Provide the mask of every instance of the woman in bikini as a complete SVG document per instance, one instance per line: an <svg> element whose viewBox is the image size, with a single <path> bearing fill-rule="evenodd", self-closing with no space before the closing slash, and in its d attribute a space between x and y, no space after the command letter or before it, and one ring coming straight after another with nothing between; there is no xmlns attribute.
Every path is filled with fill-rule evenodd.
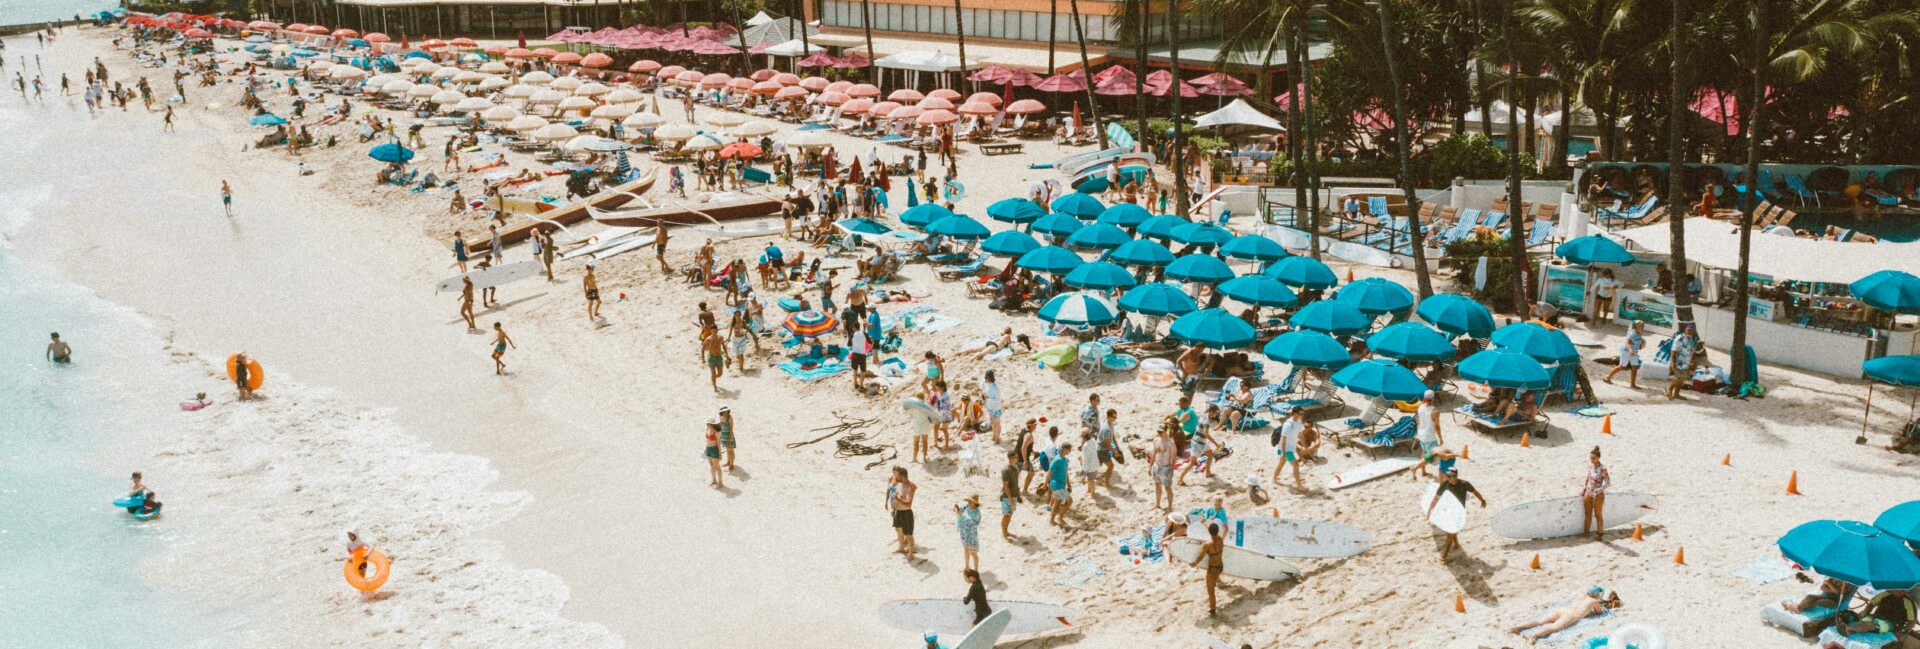
<svg viewBox="0 0 1920 649"><path fill-rule="evenodd" d="M704 444L703 455L706 459L710 468L710 486L724 489L723 474L721 466L721 457L719 436L720 422L717 417L708 420L704 434Z"/></svg>
<svg viewBox="0 0 1920 649"><path fill-rule="evenodd" d="M1208 523L1210 539L1202 545L1200 553L1190 565L1199 566L1202 561L1206 562L1205 584L1208 595L1210 617L1217 615L1217 586L1224 567L1224 540L1218 523Z"/></svg>

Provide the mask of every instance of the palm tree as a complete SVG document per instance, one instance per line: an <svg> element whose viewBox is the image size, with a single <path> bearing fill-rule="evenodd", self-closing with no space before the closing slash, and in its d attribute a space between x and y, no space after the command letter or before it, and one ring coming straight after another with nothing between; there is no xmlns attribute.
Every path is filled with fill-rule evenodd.
<svg viewBox="0 0 1920 649"><path fill-rule="evenodd" d="M1075 39L1078 43L1083 72L1086 76L1085 81L1085 91L1088 103L1089 116L1096 132L1101 150L1107 148L1110 142L1104 130L1097 127L1100 122L1097 105L1094 100L1090 64L1082 18L1078 8L1078 0L1070 0L1070 7L1075 35Z"/></svg>
<svg viewBox="0 0 1920 649"><path fill-rule="evenodd" d="M967 60L965 48L965 34L963 9L961 0L954 0L954 17L961 76L965 76L967 69Z"/></svg>
<svg viewBox="0 0 1920 649"><path fill-rule="evenodd" d="M1166 17L1170 63L1170 116L1172 124L1172 141L1168 163L1174 177L1174 214L1182 218L1189 218L1189 201L1184 154L1185 138L1181 122L1182 84L1179 55L1180 41L1179 0L1166 0Z"/></svg>
<svg viewBox="0 0 1920 649"><path fill-rule="evenodd" d="M1399 182L1405 196L1418 293L1421 298L1430 297L1433 292L1424 253L1424 235L1419 214L1420 205L1416 195L1411 171L1409 131L1406 124L1407 116L1396 51L1397 34L1392 15L1391 0L1377 0L1378 19L1380 24L1380 38L1389 78L1388 92L1391 96L1394 126L1394 141L1399 171Z"/></svg>
<svg viewBox="0 0 1920 649"><path fill-rule="evenodd" d="M1508 220L1508 243L1514 274L1515 308L1526 316L1525 305L1530 303L1528 297L1534 294L1533 274L1528 266L1524 225L1528 221L1523 214L1510 214ZM1509 81L1505 86L1508 132L1506 139L1508 210L1516 212L1521 209L1521 168L1518 149L1520 137L1518 131L1516 84ZM1500 0L1500 17L1499 26L1501 38L1510 70L1518 71L1518 34L1514 27L1516 8L1514 0ZM1483 120L1491 118L1486 116L1487 110L1483 109Z"/></svg>
<svg viewBox="0 0 1920 649"><path fill-rule="evenodd" d="M1748 182L1749 191L1741 192L1741 221L1739 231L1739 261L1735 281L1734 322L1729 352L1739 359L1744 353L1747 337L1747 307L1750 289L1749 280L1752 227L1755 221L1757 204L1755 195L1760 189L1756 183ZM1746 179L1756 178L1758 174L1759 154L1763 110L1749 110L1742 128L1747 137ZM1762 62L1765 45L1763 40L1766 11L1756 4L1751 11L1752 32L1750 38L1755 64ZM1760 106L1765 92L1763 71L1756 66L1751 75L1751 87L1745 101L1749 106ZM1730 383L1737 390L1747 382L1756 379L1746 375L1747 367L1745 362L1731 362Z"/></svg>
<svg viewBox="0 0 1920 649"><path fill-rule="evenodd" d="M862 24L866 46L866 55L869 61L867 72L868 81L878 86L877 73L878 66L873 63L878 58L874 49L871 23L870 0L862 0Z"/></svg>
<svg viewBox="0 0 1920 649"><path fill-rule="evenodd" d="M1309 207L1308 184L1303 164L1306 141L1310 139L1303 115L1305 76L1305 32L1306 18L1315 0L1196 0L1195 9L1226 24L1238 24L1241 28L1229 30L1220 50L1222 56L1216 63L1224 64L1228 54L1264 42L1269 61L1276 46L1282 48L1286 57L1288 103L1282 108L1287 114L1287 157L1293 164L1293 177L1295 226L1301 225L1300 215L1308 215L1309 252L1315 259L1320 256L1319 229Z"/></svg>
<svg viewBox="0 0 1920 649"><path fill-rule="evenodd" d="M1622 8L1622 0L1532 0L1521 12L1520 17L1541 43L1548 44L1547 59L1555 71L1554 77L1560 84L1562 119L1556 135L1554 168L1564 169L1576 99L1595 114L1595 120L1603 134L1602 142L1608 142L1616 120L1609 97L1611 92L1610 76L1619 53L1627 14ZM1607 147L1602 155L1618 154Z"/></svg>
<svg viewBox="0 0 1920 649"><path fill-rule="evenodd" d="M1671 0L1669 21L1670 37L1669 47L1670 69L1667 124L1669 169L1666 206L1670 228L1670 247L1669 270L1674 278L1675 317L1677 325L1684 326L1693 323L1693 297L1689 291L1688 281L1684 281L1686 263L1685 234L1684 171L1685 155L1684 140L1686 128L1685 112L1693 92L1684 79L1684 57L1688 36L1683 30L1685 21L1682 13L1686 0ZM1742 302L1735 312L1744 312L1746 303Z"/></svg>

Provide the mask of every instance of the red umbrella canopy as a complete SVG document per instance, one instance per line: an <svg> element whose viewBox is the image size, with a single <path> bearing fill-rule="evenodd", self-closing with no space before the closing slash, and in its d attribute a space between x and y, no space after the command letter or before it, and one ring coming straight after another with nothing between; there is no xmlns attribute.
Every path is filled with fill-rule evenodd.
<svg viewBox="0 0 1920 649"><path fill-rule="evenodd" d="M970 81L993 83L997 84L1004 83L1010 78L1013 72L1011 69L997 65L989 65L977 71L968 77Z"/></svg>
<svg viewBox="0 0 1920 649"><path fill-rule="evenodd" d="M335 38L348 39L357 37L361 34L355 30L342 28L334 31L330 34Z"/></svg>
<svg viewBox="0 0 1920 649"><path fill-rule="evenodd" d="M366 34L363 39L370 43L382 43L391 42L392 39L384 33L375 32Z"/></svg>
<svg viewBox="0 0 1920 649"><path fill-rule="evenodd" d="M328 29L323 26L317 25L310 25L305 28L306 33L317 35L325 35L329 33Z"/></svg>
<svg viewBox="0 0 1920 649"><path fill-rule="evenodd" d="M876 117L888 117L892 112L904 108L897 102L885 101L873 104L867 112Z"/></svg>
<svg viewBox="0 0 1920 649"><path fill-rule="evenodd" d="M951 123L958 120L958 116L947 110L936 109L932 110L927 110L916 118L916 124L920 126L930 126Z"/></svg>
<svg viewBox="0 0 1920 649"><path fill-rule="evenodd" d="M1123 75L1110 75L1105 79L1098 82L1094 89L1094 93L1102 95L1121 96L1132 95L1138 92L1138 87L1135 82L1134 74L1128 73Z"/></svg>
<svg viewBox="0 0 1920 649"><path fill-rule="evenodd" d="M1213 96L1246 96L1251 95L1253 91L1248 85L1234 77L1217 72L1193 80L1189 82L1198 89L1201 94Z"/></svg>
<svg viewBox="0 0 1920 649"><path fill-rule="evenodd" d="M187 30L184 35L187 39L205 39L214 37L212 33L204 29L196 29Z"/></svg>
<svg viewBox="0 0 1920 649"><path fill-rule="evenodd" d="M449 41L450 44L457 47L477 47L477 42L470 38L460 37L462 38L456 38Z"/></svg>
<svg viewBox="0 0 1920 649"><path fill-rule="evenodd" d="M1022 70L1014 70L1004 82L1004 83L1010 86L1027 87L1035 86L1043 82L1044 78L1035 73Z"/></svg>
<svg viewBox="0 0 1920 649"><path fill-rule="evenodd" d="M1170 90L1173 79L1172 73L1167 70L1157 70L1149 74L1143 87L1147 93L1156 96L1166 96ZM1194 98L1199 96L1197 89L1185 81L1180 81L1180 90L1182 98Z"/></svg>
<svg viewBox="0 0 1920 649"><path fill-rule="evenodd" d="M1094 74L1092 78L1093 82L1097 85L1115 76L1124 76L1131 80L1136 80L1137 78L1133 71L1125 67L1118 64L1114 64Z"/></svg>
<svg viewBox="0 0 1920 649"><path fill-rule="evenodd" d="M875 102L870 98L854 98L841 106L842 112L846 114L857 114L865 112L874 106Z"/></svg>
<svg viewBox="0 0 1920 649"><path fill-rule="evenodd" d="M850 55L834 63L832 67L846 69L863 68L871 65L870 59L860 55Z"/></svg>
<svg viewBox="0 0 1920 649"><path fill-rule="evenodd" d="M727 145L720 150L718 155L722 158L734 158L749 159L758 157L764 152L758 145L745 141L737 141Z"/></svg>
<svg viewBox="0 0 1920 649"><path fill-rule="evenodd" d="M1056 74L1034 85L1035 89L1046 92L1077 92L1084 91L1087 87L1084 81L1069 74Z"/></svg>
<svg viewBox="0 0 1920 649"><path fill-rule="evenodd" d="M727 87L739 90L750 90L756 87L757 83L751 79L746 77L738 77L731 80L727 83Z"/></svg>
<svg viewBox="0 0 1920 649"><path fill-rule="evenodd" d="M613 61L611 57L603 53L596 52L587 55L581 59L581 65L590 68L602 68L612 64Z"/></svg>
<svg viewBox="0 0 1920 649"><path fill-rule="evenodd" d="M824 67L831 66L835 61L835 59L823 52L815 53L803 58L795 64L801 67Z"/></svg>
<svg viewBox="0 0 1920 649"><path fill-rule="evenodd" d="M755 94L772 95L787 87L770 80L762 80L764 81L753 82L749 90Z"/></svg>

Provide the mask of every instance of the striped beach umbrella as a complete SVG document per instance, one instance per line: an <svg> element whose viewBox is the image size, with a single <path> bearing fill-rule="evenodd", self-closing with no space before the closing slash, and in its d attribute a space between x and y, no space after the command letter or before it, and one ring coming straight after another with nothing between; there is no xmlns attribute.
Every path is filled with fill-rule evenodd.
<svg viewBox="0 0 1920 649"><path fill-rule="evenodd" d="M1101 326L1111 323L1119 318L1120 311L1112 302L1100 295L1088 292L1073 292L1057 296L1048 301L1037 313L1041 319L1052 323L1071 326Z"/></svg>
<svg viewBox="0 0 1920 649"><path fill-rule="evenodd" d="M838 327L839 323L832 315L815 310L808 310L792 314L783 322L782 326L793 335L801 337L815 337L832 332Z"/></svg>

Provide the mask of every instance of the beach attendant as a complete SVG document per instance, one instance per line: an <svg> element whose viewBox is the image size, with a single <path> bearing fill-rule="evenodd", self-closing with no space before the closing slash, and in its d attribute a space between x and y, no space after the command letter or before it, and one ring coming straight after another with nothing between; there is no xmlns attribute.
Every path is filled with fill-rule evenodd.
<svg viewBox="0 0 1920 649"><path fill-rule="evenodd" d="M1627 335L1621 347L1618 362L1614 368L1602 380L1611 384L1615 375L1624 370L1628 372L1630 388L1637 389L1637 376L1642 363L1640 355L1645 346L1645 331L1643 321L1634 320L1631 324Z"/></svg>
<svg viewBox="0 0 1920 649"><path fill-rule="evenodd" d="M496 366L496 375L504 375L506 371L506 366L503 361L503 356L509 347L518 348L504 330L501 322L495 322L493 326L495 334L493 349L491 356Z"/></svg>
<svg viewBox="0 0 1920 649"><path fill-rule="evenodd" d="M1610 473L1601 461L1602 454L1599 446L1594 446L1589 453L1590 465L1584 481L1581 498L1583 512L1582 533L1592 530L1595 540L1600 540L1605 527L1604 516L1604 507L1606 492L1610 485Z"/></svg>
<svg viewBox="0 0 1920 649"><path fill-rule="evenodd" d="M68 343L62 340L59 333L51 332L51 340L46 351L47 359L57 364L70 364L72 351Z"/></svg>
<svg viewBox="0 0 1920 649"><path fill-rule="evenodd" d="M1471 483L1459 478L1457 468L1451 468L1441 473L1440 487L1433 498L1426 507L1426 511L1429 516L1441 497L1452 497L1458 499L1464 506L1466 496L1470 494L1477 499L1483 509L1487 507L1487 501ZM1453 548L1458 547L1457 533L1447 533L1442 551L1442 561L1446 559Z"/></svg>
<svg viewBox="0 0 1920 649"><path fill-rule="evenodd" d="M720 436L721 424L720 419L716 417L708 420L703 436L704 444L702 455L706 459L710 469L710 486L718 488L724 488L723 472L721 466Z"/></svg>
<svg viewBox="0 0 1920 649"><path fill-rule="evenodd" d="M964 503L955 506L957 529L963 549L963 569L971 572L979 569L979 551L978 528L981 521L980 500L978 493L968 496Z"/></svg>

